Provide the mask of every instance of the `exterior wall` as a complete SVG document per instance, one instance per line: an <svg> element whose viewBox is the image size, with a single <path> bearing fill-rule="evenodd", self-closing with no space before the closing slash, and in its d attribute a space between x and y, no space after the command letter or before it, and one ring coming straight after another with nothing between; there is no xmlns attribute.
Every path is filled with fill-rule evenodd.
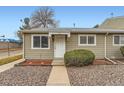
<svg viewBox="0 0 124 93"><path fill-rule="evenodd" d="M24 55L25 53L24 58L27 59L53 59L53 53L54 55L53 50L53 43L51 38L50 41L50 49L31 49L31 35L33 34L24 34L25 41L24 39L25 42L24 43L25 50L24 48Z"/></svg>
<svg viewBox="0 0 124 93"><path fill-rule="evenodd" d="M66 51L68 51L76 49L86 49L90 50L95 53L97 59L103 59L104 57L104 34L96 34L96 46L78 46L78 35L80 34L71 34L71 37L67 39L66 44Z"/></svg>
<svg viewBox="0 0 124 93"><path fill-rule="evenodd" d="M105 55L104 38L105 34L96 34L96 46L78 46L78 35L82 35L80 34L75 34L77 33L73 34L75 33L71 34L71 37L67 38L66 41L66 51L68 51L76 49L86 49L90 50L94 52L96 56L96 59L103 59ZM24 58L27 59L53 59L54 57L54 42L53 42L51 38L50 40L50 49L31 49L31 35L33 34L25 34L24 37L25 35L24 50L24 55L25 53ZM106 56L110 58L122 58L122 56L120 50L120 46L113 46L113 34L109 34L106 39L107 44L106 45L107 53L106 53L107 55Z"/></svg>
<svg viewBox="0 0 124 93"><path fill-rule="evenodd" d="M113 35L117 35L115 34L109 34L107 37L106 43L107 41L107 57L112 58L122 58L123 57L120 51L120 46L114 46L113 43Z"/></svg>

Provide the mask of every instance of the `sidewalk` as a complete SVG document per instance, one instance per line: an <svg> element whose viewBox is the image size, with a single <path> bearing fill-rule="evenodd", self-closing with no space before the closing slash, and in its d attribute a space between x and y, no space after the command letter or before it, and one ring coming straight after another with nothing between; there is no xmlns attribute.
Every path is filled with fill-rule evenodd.
<svg viewBox="0 0 124 93"><path fill-rule="evenodd" d="M53 86L51 85L55 86L59 86L57 85L62 86L69 86L70 84L68 76L67 71L65 66L53 66L52 70L49 77L47 84L47 86Z"/></svg>
<svg viewBox="0 0 124 93"><path fill-rule="evenodd" d="M21 59L16 61L3 65L0 66L0 72L2 72L6 70L14 67L14 65L23 61L25 60L23 59Z"/></svg>

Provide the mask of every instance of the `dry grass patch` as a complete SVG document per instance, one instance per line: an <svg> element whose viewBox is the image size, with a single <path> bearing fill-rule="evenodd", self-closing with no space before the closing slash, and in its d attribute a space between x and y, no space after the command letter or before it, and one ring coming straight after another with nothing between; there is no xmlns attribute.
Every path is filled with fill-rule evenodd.
<svg viewBox="0 0 124 93"><path fill-rule="evenodd" d="M17 60L22 58L22 55L19 55L15 56L6 58L0 59L0 65L3 65Z"/></svg>

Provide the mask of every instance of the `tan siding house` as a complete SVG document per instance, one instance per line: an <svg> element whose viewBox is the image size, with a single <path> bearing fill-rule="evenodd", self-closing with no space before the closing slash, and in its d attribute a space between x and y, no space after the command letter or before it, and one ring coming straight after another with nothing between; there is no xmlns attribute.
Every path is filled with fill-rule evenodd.
<svg viewBox="0 0 124 93"><path fill-rule="evenodd" d="M107 37L107 42L105 43L107 43L106 47L107 45L106 51L108 52L106 53L109 58L122 58L122 54L120 52L120 46L124 46L122 45L114 45L113 42L113 35L119 35L120 34L121 35L123 33L119 33L117 30L118 34L117 33L115 34L109 34ZM124 27L124 16L117 16L119 17L114 17L106 19L98 28L101 29L122 29L123 31Z"/></svg>
<svg viewBox="0 0 124 93"><path fill-rule="evenodd" d="M32 40L31 37L32 39L32 34L25 34L24 36L25 40L24 45L24 54L26 59L52 59L53 57L53 43L51 39L50 40L50 49L32 49L31 42L32 44Z"/></svg>
<svg viewBox="0 0 124 93"><path fill-rule="evenodd" d="M94 46L87 46L89 45L85 46L79 46L78 43L78 35L87 35L85 34L71 34L71 35L70 39L69 37L66 43L66 51L74 50L75 49L86 49L90 50L95 53L96 57L96 58L100 59L104 58L104 38L103 40L104 36L103 34L95 34L96 36L96 45Z"/></svg>
<svg viewBox="0 0 124 93"><path fill-rule="evenodd" d="M27 59L48 59L63 58L66 51L70 51L76 49L86 49L90 50L95 53L96 57L96 59L104 59L105 57L112 58L122 58L122 56L120 50L120 46L123 46L124 44L124 30L112 29L91 28L43 28L37 28L39 29L35 29L27 30L23 31L24 39L24 58Z"/></svg>
<svg viewBox="0 0 124 93"><path fill-rule="evenodd" d="M107 29L124 29L124 16L120 16L118 17L114 17L106 19L98 28Z"/></svg>
<svg viewBox="0 0 124 93"><path fill-rule="evenodd" d="M109 58L121 58L123 57L120 51L120 47L121 45L115 45L113 44L113 37L114 35L119 35L119 34L111 34L107 36L107 42L106 43L108 44L106 46L108 47L106 48L107 49L107 55ZM121 34L120 34L121 35Z"/></svg>

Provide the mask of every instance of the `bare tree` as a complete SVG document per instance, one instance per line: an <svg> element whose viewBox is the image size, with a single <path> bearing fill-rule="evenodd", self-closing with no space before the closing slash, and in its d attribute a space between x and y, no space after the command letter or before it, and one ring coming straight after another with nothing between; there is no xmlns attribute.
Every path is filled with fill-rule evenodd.
<svg viewBox="0 0 124 93"><path fill-rule="evenodd" d="M22 44L23 39L22 35L22 31L20 30L30 29L31 28L30 25L30 20L27 16L26 18L19 20L22 22L22 26L20 27L19 28L19 29L16 33L16 34Z"/></svg>
<svg viewBox="0 0 124 93"><path fill-rule="evenodd" d="M23 23L21 27L20 26L20 30L30 29L30 18L27 17L25 18L22 20L23 19L19 20Z"/></svg>
<svg viewBox="0 0 124 93"><path fill-rule="evenodd" d="M98 28L100 26L97 24L92 28Z"/></svg>
<svg viewBox="0 0 124 93"><path fill-rule="evenodd" d="M58 25L58 21L57 21L52 17L54 17L54 13L53 9L52 9L49 7L42 7L40 8L33 13L31 19L31 26L32 28L39 27L47 28L50 27L57 27Z"/></svg>

